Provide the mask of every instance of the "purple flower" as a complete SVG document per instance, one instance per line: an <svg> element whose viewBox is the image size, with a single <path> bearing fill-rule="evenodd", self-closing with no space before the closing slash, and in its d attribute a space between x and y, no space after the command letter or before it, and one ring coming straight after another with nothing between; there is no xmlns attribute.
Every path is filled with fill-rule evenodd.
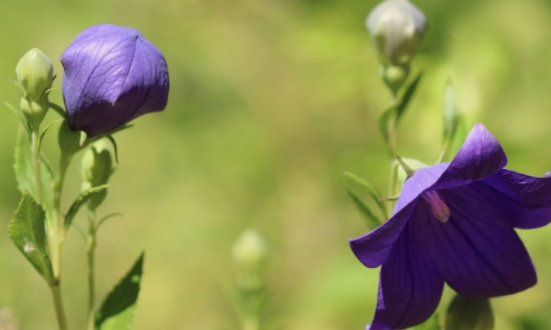
<svg viewBox="0 0 551 330"><path fill-rule="evenodd" d="M161 52L138 31L132 28L104 24L91 27L80 33L64 52L60 58L64 69L62 89L68 117L68 124L72 130L83 130L90 136L100 135L116 130L135 118L147 113L163 110L167 105L169 86L169 79L166 61Z"/></svg>
<svg viewBox="0 0 551 330"><path fill-rule="evenodd" d="M472 130L456 156L451 163L441 164L419 169L405 183L392 217L373 231L361 237L350 240L351 248L358 259L366 266L371 268L381 266L377 309L370 330L386 330L407 328L421 323L431 316L438 305L445 282L459 294L472 298L487 298L511 294L524 290L536 284L537 280L533 264L522 242L515 231L514 227L526 229L544 226L551 221L551 178L536 178L504 169L507 161L504 151L496 140L482 124L477 124Z"/></svg>

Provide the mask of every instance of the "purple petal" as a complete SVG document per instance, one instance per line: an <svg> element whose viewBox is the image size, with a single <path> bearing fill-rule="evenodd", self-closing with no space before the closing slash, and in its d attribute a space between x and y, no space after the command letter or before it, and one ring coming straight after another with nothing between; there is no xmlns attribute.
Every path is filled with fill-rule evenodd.
<svg viewBox="0 0 551 330"><path fill-rule="evenodd" d="M365 235L354 239L349 240L350 247L359 261L367 267L372 268L378 267L386 261L394 245L415 206L412 202L411 204L397 212L395 215L379 227Z"/></svg>
<svg viewBox="0 0 551 330"><path fill-rule="evenodd" d="M447 169L442 175L438 181L432 188L435 189L441 189L464 185L493 174L504 167L507 163L507 159L505 154L499 143L491 133L481 124L477 123L473 128L466 139L461 148Z"/></svg>
<svg viewBox="0 0 551 330"><path fill-rule="evenodd" d="M441 223L433 216L429 207L424 201L419 202L414 217L423 219L432 218L426 224L425 229L429 254L447 283L460 294L472 298L487 298L510 294L522 291L534 285L537 281L535 271L530 258L523 244L511 225L503 219L503 213L493 204L492 200L496 194L487 194L483 183L477 182L469 185L438 191L439 195L447 204L450 210L450 219L445 223Z"/></svg>
<svg viewBox="0 0 551 330"><path fill-rule="evenodd" d="M548 224L551 220L551 177L539 178L534 177L507 170L502 170L493 175L486 178L480 182L487 186L488 193L494 196L490 200L494 205L495 209L501 211L505 220L512 226L525 229L537 228Z"/></svg>
<svg viewBox="0 0 551 330"><path fill-rule="evenodd" d="M394 247L388 259L383 265L380 276L379 294L377 308L370 330L385 330L409 328L423 322L433 314L439 303L443 291L444 281L436 269L426 250L426 239L422 222L409 222Z"/></svg>
<svg viewBox="0 0 551 330"><path fill-rule="evenodd" d="M413 176L407 180L395 208L393 216L383 224L365 235L349 241L352 251L356 256L366 267L373 268L380 266L387 258L391 250L394 243L398 238L403 228L415 206L415 202L419 196L427 187L432 185L440 176L443 171L447 168L447 164L439 164L431 167L417 170Z"/></svg>

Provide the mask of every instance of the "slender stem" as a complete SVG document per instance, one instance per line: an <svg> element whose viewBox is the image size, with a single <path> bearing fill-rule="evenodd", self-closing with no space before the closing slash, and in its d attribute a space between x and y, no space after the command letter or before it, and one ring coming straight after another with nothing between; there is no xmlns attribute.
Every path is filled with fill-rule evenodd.
<svg viewBox="0 0 551 330"><path fill-rule="evenodd" d="M87 246L88 268L88 282L89 294L88 317L88 330L94 330L95 326L95 265L94 260L96 241L95 211L91 210L88 210L88 217L89 223L87 240L88 242Z"/></svg>
<svg viewBox="0 0 551 330"><path fill-rule="evenodd" d="M396 131L396 113L389 121L388 126L389 124L388 131L388 140L389 154L391 161L394 161L396 154L396 146L397 142ZM391 106L395 106L397 104L398 100L396 94L393 93L390 102Z"/></svg>
<svg viewBox="0 0 551 330"><path fill-rule="evenodd" d="M63 217L61 211L61 194L67 169L70 163L71 158L62 153L60 160L58 172L55 180L53 184L54 198L54 219L51 219L50 225L48 229L48 243L50 247L51 260L54 278L51 287L54 299L55 308L57 315L60 330L67 330L67 324L61 296L60 282L61 262L61 250L65 237L63 225Z"/></svg>
<svg viewBox="0 0 551 330"><path fill-rule="evenodd" d="M64 310L63 306L61 293L59 283L54 283L51 287L52 292L53 296L56 313L58 321L59 329L62 330L67 330L68 328L67 324Z"/></svg>
<svg viewBox="0 0 551 330"><path fill-rule="evenodd" d="M33 158L34 170L36 185L36 197L39 204L42 205L43 201L42 181L41 178L41 170L40 145L39 130L33 130L31 134Z"/></svg>
<svg viewBox="0 0 551 330"><path fill-rule="evenodd" d="M51 227L49 231L49 239L50 239L52 266L55 279L59 281L60 270L61 266L61 247L65 239L65 235L63 227L63 217L61 211L61 197L63 185L66 174L71 158L62 154L60 160L58 172L55 180L53 184L54 196L54 219L52 219Z"/></svg>
<svg viewBox="0 0 551 330"><path fill-rule="evenodd" d="M247 293L246 310L245 317L243 325L243 330L260 330L259 314L260 300L259 302L260 297L258 292L254 292L252 293Z"/></svg>

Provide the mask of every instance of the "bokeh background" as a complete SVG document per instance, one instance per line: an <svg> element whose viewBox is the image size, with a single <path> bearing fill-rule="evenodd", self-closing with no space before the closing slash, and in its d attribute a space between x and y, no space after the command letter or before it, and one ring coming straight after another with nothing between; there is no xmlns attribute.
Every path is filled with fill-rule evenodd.
<svg viewBox="0 0 551 330"><path fill-rule="evenodd" d="M387 106L390 96L378 77L378 64L363 22L377 0L106 0L74 1L2 0L0 7L0 99L18 104L17 90L11 82L18 59L31 47L39 47L54 61L59 89L62 69L58 59L63 50L81 30L98 23L112 23L137 28L166 55L171 77L170 101L166 111L137 119L133 129L118 134L120 167L112 179L108 198L99 215L119 211L126 216L109 221L100 232L97 260L99 300L127 270L140 252L146 250L145 276L133 329L239 330L231 293L234 277L230 254L233 242L246 228L257 228L267 239L271 253L269 273L271 297L270 307L274 328L312 330L361 329L371 320L376 302L378 270L366 269L350 253L346 239L364 234L366 226L346 193L342 172L353 171L384 190L388 173L385 150L377 126L377 115ZM471 124L482 121L503 145L509 157L508 168L539 176L551 169L551 2L544 0L472 0L454 1L418 0L414 3L425 12L431 23L431 29L413 68L425 72L417 95L400 126L398 153L432 163L439 155L441 131L441 107L444 85L451 78L459 106ZM48 288L8 240L6 229L19 200L12 168L17 121L5 106L0 115L0 308L9 308L22 329L56 329L55 317ZM548 330L551 320L551 228L520 232L539 272L539 285L523 293L493 300L499 330ZM84 329L86 306L84 243L73 229L64 248L63 291L71 329ZM77 168L73 165L66 184L64 206L68 207L81 186ZM53 161L57 158L55 133L47 136L45 150ZM62 104L61 90L54 90L51 100ZM447 290L441 308L445 308L452 294ZM76 223L85 226L82 213Z"/></svg>

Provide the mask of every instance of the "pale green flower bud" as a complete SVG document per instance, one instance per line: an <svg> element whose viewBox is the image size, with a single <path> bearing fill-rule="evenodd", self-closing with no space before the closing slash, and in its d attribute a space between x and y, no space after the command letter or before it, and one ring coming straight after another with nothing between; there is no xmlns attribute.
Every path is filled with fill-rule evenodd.
<svg viewBox="0 0 551 330"><path fill-rule="evenodd" d="M446 318L446 330L490 330L494 328L494 318L491 306L488 299L484 299L468 298L460 295L456 295L449 306Z"/></svg>
<svg viewBox="0 0 551 330"><path fill-rule="evenodd" d="M22 98L20 103L20 107L33 129L37 129L44 117L49 107L48 96L48 91L51 89L54 77L53 74L53 66L50 60L39 48L34 48L29 51L21 58L16 67L16 72L17 78L22 94Z"/></svg>
<svg viewBox="0 0 551 330"><path fill-rule="evenodd" d="M82 188L83 191L95 187L107 184L109 179L113 172L113 156L109 147L109 145L105 139L101 139L96 142L84 153L81 164L82 174L83 179ZM92 196L88 201L88 205L90 209L94 210L102 203L106 196L108 190L103 190L103 191Z"/></svg>
<svg viewBox="0 0 551 330"><path fill-rule="evenodd" d="M268 257L268 247L263 237L256 231L252 229L247 229L235 242L231 253L237 275L238 286L242 289L248 291L252 291L262 289L265 285L265 269Z"/></svg>
<svg viewBox="0 0 551 330"><path fill-rule="evenodd" d="M407 0L386 0L375 7L369 15L366 24L376 48L384 62L395 66L399 66L411 61L418 49L421 43L428 26L425 16L420 10Z"/></svg>

